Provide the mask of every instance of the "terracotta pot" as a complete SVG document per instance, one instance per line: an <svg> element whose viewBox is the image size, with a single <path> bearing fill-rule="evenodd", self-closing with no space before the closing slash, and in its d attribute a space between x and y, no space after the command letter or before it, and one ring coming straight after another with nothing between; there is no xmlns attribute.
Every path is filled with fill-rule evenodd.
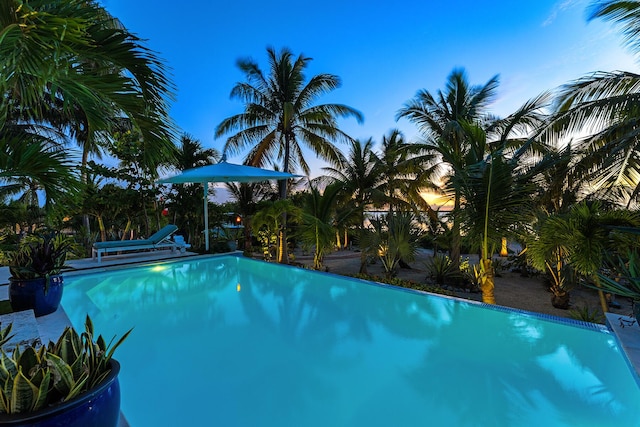
<svg viewBox="0 0 640 427"><path fill-rule="evenodd" d="M18 279L11 277L9 279L9 299L13 311L20 311L32 309L36 317L46 315L56 311L61 301L63 290L63 277L60 275L49 276L49 283L46 293L45 288L46 278L26 279Z"/></svg>

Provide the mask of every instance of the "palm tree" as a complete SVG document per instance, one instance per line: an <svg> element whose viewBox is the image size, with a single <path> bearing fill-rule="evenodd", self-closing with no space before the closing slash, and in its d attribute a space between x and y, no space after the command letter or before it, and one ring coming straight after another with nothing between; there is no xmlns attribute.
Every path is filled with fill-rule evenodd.
<svg viewBox="0 0 640 427"><path fill-rule="evenodd" d="M534 188L532 177L538 173L537 164L529 164L523 160L527 155L528 149L510 150L506 139L502 145L492 145L487 139L487 134L480 126L462 122L462 128L467 135L469 147L463 158L464 170L455 170L447 183L449 193L457 191L463 199L463 205L459 214L466 233L466 238L474 249L479 249L481 276L480 285L485 303L495 304L494 290L494 273L492 263L492 257L502 238L512 232L518 223L525 222L529 216Z"/></svg>
<svg viewBox="0 0 640 427"><path fill-rule="evenodd" d="M343 197L340 201L343 205L352 204L351 210L358 217L357 223L360 244L365 230L365 211L377 201L380 203L383 198L381 187L384 181L379 161L373 149L374 141L370 138L365 141L355 140L351 142L349 153L336 167L327 167L323 169L327 175L341 184L343 193ZM361 244L361 258L360 273L366 273L367 253Z"/></svg>
<svg viewBox="0 0 640 427"><path fill-rule="evenodd" d="M72 159L64 151L60 145L55 144L48 138L23 125L17 125L6 128L0 139L0 197L13 196L33 185L44 192L45 200L45 207L49 208L66 193L72 193L79 190L78 178L72 171Z"/></svg>
<svg viewBox="0 0 640 427"><path fill-rule="evenodd" d="M282 253L287 244L283 237L287 234L282 230L287 227L287 223L282 222L282 219L291 216L295 218L299 217L300 213L300 209L293 205L292 200L283 199L265 203L254 215L252 219L252 227L263 244L265 259L271 259L271 251L274 244L277 254Z"/></svg>
<svg viewBox="0 0 640 427"><path fill-rule="evenodd" d="M322 193L316 186L312 184L308 192L304 194L303 203L299 227L301 238L311 244L314 248L314 268L318 270L322 269L322 264L324 256L329 249L333 247L334 242L337 201L342 190L342 186L340 182L336 182L325 187Z"/></svg>
<svg viewBox="0 0 640 427"><path fill-rule="evenodd" d="M615 252L620 249L621 241L624 237L617 236L616 227L638 227L640 223L637 213L626 210L605 210L600 202L596 201L590 202L584 201L576 205L565 215L557 215L546 221L551 221L549 227L540 229L540 233L548 233L553 236L541 235L537 238L538 242L531 243L534 247L534 260L538 251L544 255L550 246L548 242L553 242L559 249L555 252L561 252L562 262L567 264L577 272L592 280L598 288L600 287L598 272L602 268L607 252ZM607 313L607 305L603 293L599 289L599 294L602 310ZM543 264L539 260L536 264ZM547 257L547 261L552 261Z"/></svg>
<svg viewBox="0 0 640 427"><path fill-rule="evenodd" d="M91 152L97 153L111 131L126 121L142 134L142 159L151 170L174 153L171 141L174 128L168 114L168 102L172 95L172 85L168 80L163 62L136 37L128 31L97 2L88 0L34 0L26 3L18 0L10 0L0 3L0 67L3 71L3 78L0 82L0 137L4 138L17 122L43 127L50 126L75 139L83 148L83 162Z"/></svg>
<svg viewBox="0 0 640 427"><path fill-rule="evenodd" d="M424 170L424 157L417 158L412 155L416 149L404 141L404 137L400 131L393 129L387 135L383 136L381 151L376 160L376 169L381 175L381 182L378 189L383 197L381 201L388 205L390 211L399 210L405 211L413 209L417 212L420 208L430 210L430 206L426 204L420 193L424 189L433 187L430 181L431 175L428 170Z"/></svg>
<svg viewBox="0 0 640 427"><path fill-rule="evenodd" d="M638 125L640 121L640 74L624 71L614 71L608 72L598 71L566 84L559 92L556 107L556 115L551 127L547 131L558 139L576 134L588 135L579 137L578 142L585 152L577 166L585 179L600 188L622 187L630 190L627 195L627 205L636 200L640 190L640 166ZM595 2L590 11L589 20L600 18L613 22L621 27L625 44L635 53L640 53L640 3L634 1L608 0Z"/></svg>
<svg viewBox="0 0 640 427"><path fill-rule="evenodd" d="M338 128L338 117L355 117L359 123L363 121L362 114L351 107L340 104L316 104L318 97L340 87L341 82L337 76L329 74L318 74L307 81L304 72L312 58L301 55L295 58L290 50L284 48L278 53L270 46L267 51L269 63L269 74L265 75L256 62L250 59L239 60L238 65L248 81L236 85L232 90L231 97L241 100L245 105L245 111L223 120L215 129L216 138L232 132L225 144L225 151L236 152L249 147L247 161L250 165L263 167L272 162L281 163L283 172L301 171L309 176L309 167L303 155L303 143L321 159L334 164L340 161L339 151L333 142L346 142L352 139ZM281 182L280 199L287 199L287 182ZM279 255L279 262L287 262L287 251Z"/></svg>
<svg viewBox="0 0 640 427"><path fill-rule="evenodd" d="M399 110L396 119L406 118L417 125L424 138L423 150L433 159L432 153L439 157L438 166L434 168L432 163L427 167L434 175L439 174L445 176L455 171L464 170L464 155L468 148L467 136L464 131L462 123L482 123L488 119L487 107L494 99L498 85L498 76L492 77L488 82L481 86L470 86L464 69L454 69L448 77L445 92L438 90L435 96L426 90L421 90ZM461 236L460 229L460 220L457 214L460 210L461 204L461 196L459 191L454 191L454 211L452 229L451 258L456 269L459 265Z"/></svg>

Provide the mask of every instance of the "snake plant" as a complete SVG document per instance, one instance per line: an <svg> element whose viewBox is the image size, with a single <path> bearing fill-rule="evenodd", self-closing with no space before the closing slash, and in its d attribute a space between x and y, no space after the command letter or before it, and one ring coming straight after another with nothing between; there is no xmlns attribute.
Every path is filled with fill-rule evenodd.
<svg viewBox="0 0 640 427"><path fill-rule="evenodd" d="M85 322L85 331L79 334L71 327L67 327L57 341L41 347L29 346L21 350L18 346L10 352L4 348L0 349L0 413L20 413L36 411L71 399L101 383L110 374L110 361L116 348L127 338L131 331L126 332L114 345L112 340L108 345L100 334L94 341L94 327L88 315Z"/></svg>

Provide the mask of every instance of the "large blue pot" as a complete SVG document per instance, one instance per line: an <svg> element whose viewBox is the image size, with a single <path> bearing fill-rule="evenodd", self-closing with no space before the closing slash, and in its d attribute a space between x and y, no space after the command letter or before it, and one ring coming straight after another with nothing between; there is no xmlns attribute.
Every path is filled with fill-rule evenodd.
<svg viewBox="0 0 640 427"><path fill-rule="evenodd" d="M120 407L120 389L118 379L120 365L116 360L110 359L111 372L105 380L97 387L82 394L71 400L36 412L21 414L0 414L0 425L40 427L116 427L119 421Z"/></svg>
<svg viewBox="0 0 640 427"><path fill-rule="evenodd" d="M13 311L20 311L33 309L36 317L46 315L56 311L61 301L63 290L63 279L61 275L49 276L49 284L46 294L45 289L46 278L26 279L18 279L11 277L9 279L9 300Z"/></svg>

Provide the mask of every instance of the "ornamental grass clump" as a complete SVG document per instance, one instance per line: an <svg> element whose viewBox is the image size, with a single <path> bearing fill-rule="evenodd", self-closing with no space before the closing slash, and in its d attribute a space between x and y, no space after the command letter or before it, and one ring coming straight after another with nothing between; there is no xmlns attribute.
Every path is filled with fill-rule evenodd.
<svg viewBox="0 0 640 427"><path fill-rule="evenodd" d="M110 362L114 352L130 334L131 330L127 331L114 345L112 340L108 345L100 334L94 341L94 329L91 320L87 315L85 323L85 331L79 335L72 327L67 327L55 344L51 342L46 346L29 346L23 349L18 346L11 350L0 348L0 412L9 414L33 412L68 401L81 394L94 388L107 378L111 371ZM0 332L0 343L5 342L11 326Z"/></svg>

